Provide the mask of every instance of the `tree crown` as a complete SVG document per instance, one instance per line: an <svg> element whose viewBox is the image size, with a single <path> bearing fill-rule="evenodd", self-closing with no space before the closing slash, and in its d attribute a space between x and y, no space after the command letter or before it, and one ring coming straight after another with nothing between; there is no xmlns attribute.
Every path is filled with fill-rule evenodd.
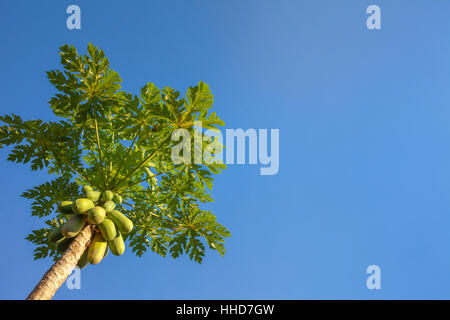
<svg viewBox="0 0 450 320"><path fill-rule="evenodd" d="M212 175L220 173L225 167L224 163L176 164L171 160L171 151L174 144L170 137L174 130L182 128L201 135L204 145L213 140L194 127L194 121L201 121L203 128L216 129L225 124L211 109L213 105L213 97L208 85L202 82L188 89L184 97L177 91L167 86L160 90L151 82L141 88L139 95L133 95L122 90L119 74L111 69L109 62L103 51L89 43L86 55L79 54L73 46L65 45L60 48L61 63L64 70L52 70L47 73L48 78L58 91L49 102L54 114L62 119L58 121L24 120L18 115L5 115L0 117L4 125L0 127L0 147L12 146L7 160L19 163L30 163L32 170L46 169L54 178L50 181L26 190L21 196L32 200L31 215L46 219L46 227L32 232L26 239L37 245L34 254L35 259L51 256L56 260L60 255L47 239L48 234L66 220L65 215L54 211L61 201L77 197L81 194L80 186L88 184L100 190L110 190L121 195L124 200L120 209L133 221L135 228L126 236L133 251L140 257L148 248L162 256L169 254L175 258L185 253L193 260L200 263L205 255L205 246L224 254L224 239L230 236L229 231L219 223L210 211L201 209L200 204L213 201L210 193L213 180ZM55 212L54 219L47 218Z"/></svg>

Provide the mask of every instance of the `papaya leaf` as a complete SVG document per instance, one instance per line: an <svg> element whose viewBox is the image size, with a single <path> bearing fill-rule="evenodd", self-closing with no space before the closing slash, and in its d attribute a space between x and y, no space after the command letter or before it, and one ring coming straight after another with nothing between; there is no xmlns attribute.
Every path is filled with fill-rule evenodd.
<svg viewBox="0 0 450 320"><path fill-rule="evenodd" d="M33 200L31 204L31 215L34 216L42 217L50 215L57 207L62 200L75 199L80 194L78 185L65 177L59 177L54 180L45 183L23 192L22 197Z"/></svg>

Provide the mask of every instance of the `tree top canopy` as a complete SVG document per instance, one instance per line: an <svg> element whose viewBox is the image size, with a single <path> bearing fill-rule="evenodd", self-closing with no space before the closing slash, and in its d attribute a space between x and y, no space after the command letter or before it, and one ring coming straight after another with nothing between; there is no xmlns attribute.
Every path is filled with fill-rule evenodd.
<svg viewBox="0 0 450 320"><path fill-rule="evenodd" d="M9 161L31 165L32 170L46 169L53 179L25 191L22 196L32 201L31 214L46 219L46 227L32 232L27 239L37 245L35 259L51 256L56 260L60 255L47 239L49 233L67 219L64 214L55 211L61 201L76 198L81 194L81 185L89 184L102 191L110 190L121 195L124 201L119 209L133 221L135 228L126 236L133 251L140 256L149 249L165 257L168 253L175 258L185 253L192 259L200 263L205 255L205 246L224 255L224 238L230 236L229 231L216 221L216 216L200 207L202 203L211 202L212 175L220 173L225 167L224 163L176 164L172 161L171 152L175 142L171 140L172 131L182 128L201 136L204 145L214 140L194 128L194 122L201 121L203 128L216 129L225 124L211 109L213 105L213 96L207 84L200 82L195 86L189 88L183 98L177 90L167 87L160 89L151 82L142 87L138 96L122 91L120 75L111 69L109 62L103 51L89 43L86 55L81 55L73 46L65 45L59 49L63 70L52 70L47 72L48 78L58 91L49 101L51 108L60 121L24 120L16 114L0 116L4 125L0 127L0 148L10 146Z"/></svg>

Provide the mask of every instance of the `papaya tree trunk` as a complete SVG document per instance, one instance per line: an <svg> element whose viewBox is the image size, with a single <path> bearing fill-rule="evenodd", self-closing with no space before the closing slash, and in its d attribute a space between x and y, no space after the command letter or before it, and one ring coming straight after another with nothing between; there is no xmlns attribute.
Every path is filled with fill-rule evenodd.
<svg viewBox="0 0 450 320"><path fill-rule="evenodd" d="M50 300L54 295L58 289L72 272L85 250L89 245L93 236L93 229L91 225L86 225L80 233L78 234L59 260L53 264L51 268L46 272L40 281L32 291L27 298L27 300Z"/></svg>

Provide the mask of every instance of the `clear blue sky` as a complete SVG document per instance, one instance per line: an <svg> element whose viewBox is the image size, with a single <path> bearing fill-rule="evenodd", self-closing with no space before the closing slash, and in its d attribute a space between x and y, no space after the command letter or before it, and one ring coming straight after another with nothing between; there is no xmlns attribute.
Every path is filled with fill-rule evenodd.
<svg viewBox="0 0 450 320"><path fill-rule="evenodd" d="M185 258L174 260L150 253L139 259L129 252L120 258L110 256L98 266L83 269L81 290L68 290L64 285L56 294L56 299L309 299L450 298L450 2L441 0L431 1L334 1L235 1L44 1L2 0L0 4L0 67L1 113L17 113L28 119L54 119L47 102L55 91L44 75L46 70L59 67L58 46L69 43L84 51L89 41L104 49L116 71L122 75L125 90L136 93L149 80L160 86L169 85L183 91L200 80L210 84L215 96L215 111L225 120L227 128L280 128L280 172L274 176L260 176L258 166L232 165L216 179L212 209L232 233L224 259L212 251L201 266ZM33 229L42 227L42 221L29 215L29 202L19 196L24 190L49 179L45 172L34 172L22 165L6 162L7 152L3 148L0 152L0 199L1 231L0 299L24 298L50 266L50 260L32 261L33 246L23 238ZM66 7L77 3L82 9L82 30L66 30ZM382 30L371 31L366 28L366 7L378 3L382 13ZM366 285L366 267L373 264L380 265L382 290L367 290Z"/></svg>

